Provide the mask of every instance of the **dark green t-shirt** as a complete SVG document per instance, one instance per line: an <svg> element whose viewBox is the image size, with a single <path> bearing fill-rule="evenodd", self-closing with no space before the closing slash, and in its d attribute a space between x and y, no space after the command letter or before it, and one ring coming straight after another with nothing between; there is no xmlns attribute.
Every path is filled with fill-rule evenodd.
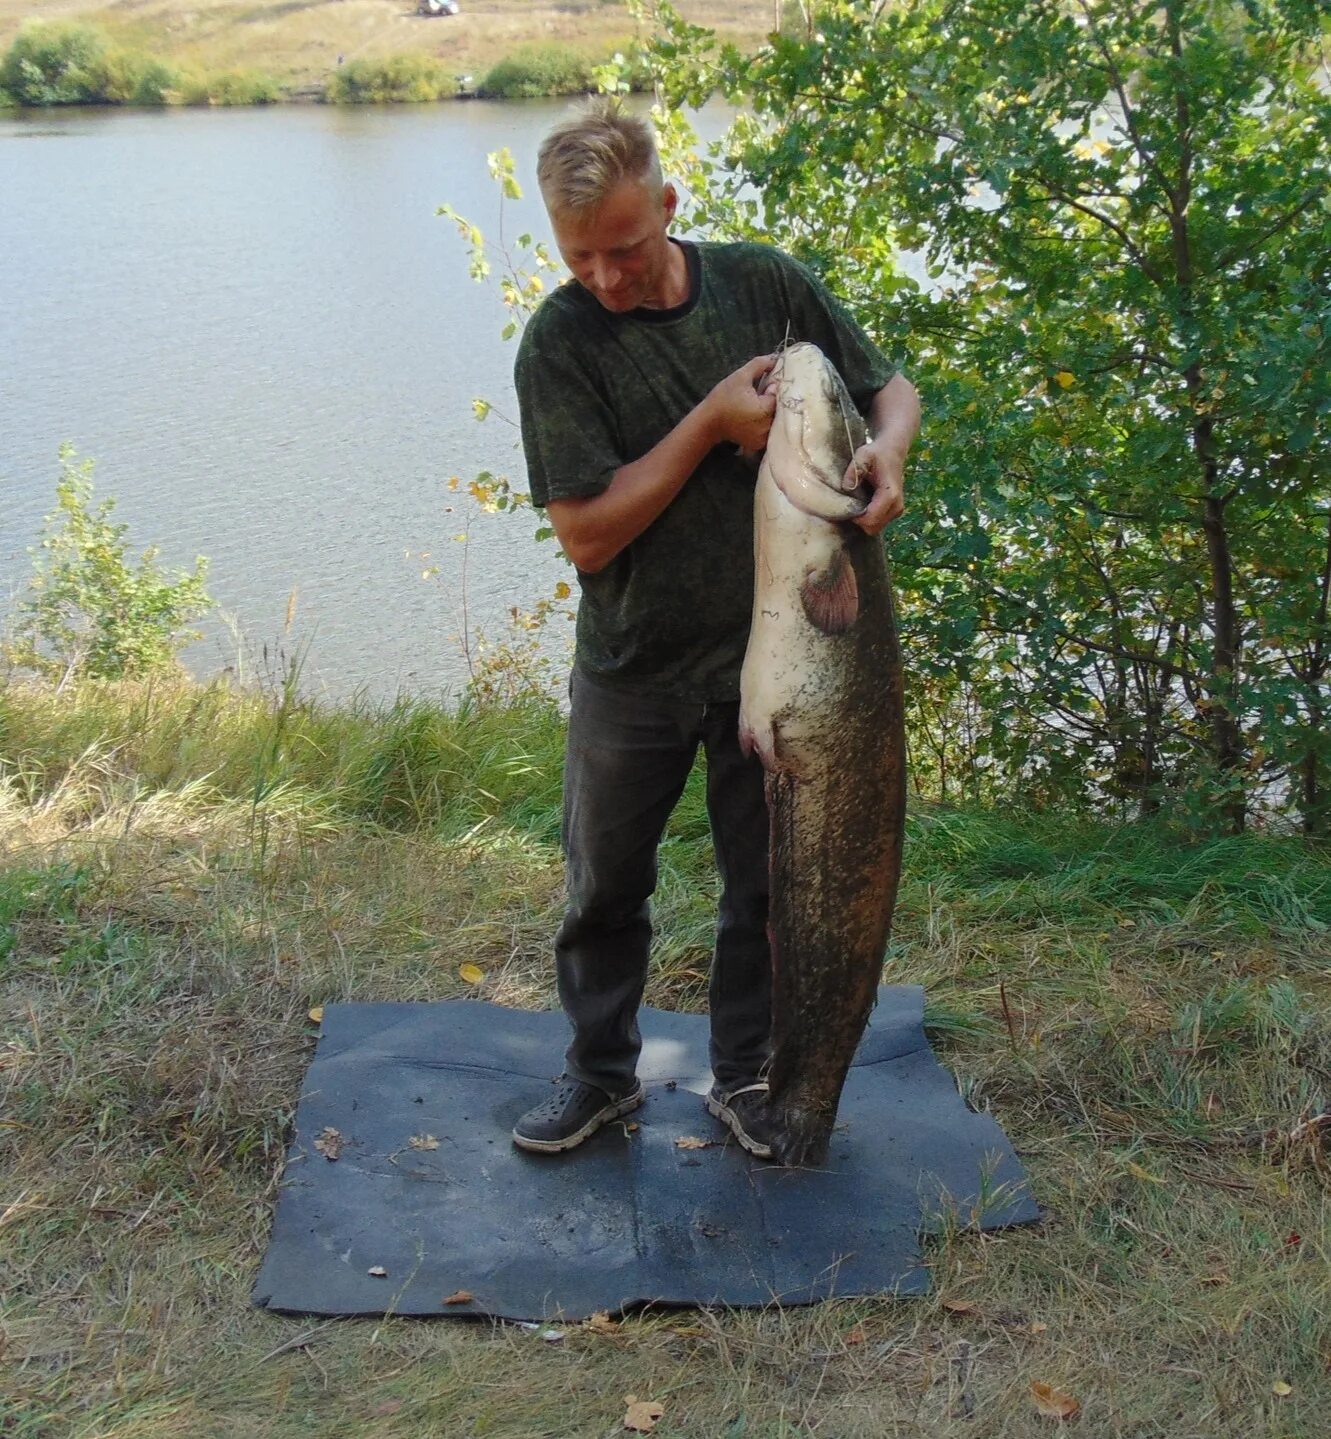
<svg viewBox="0 0 1331 1439"><path fill-rule="evenodd" d="M815 342L837 368L862 412L895 370L809 269L770 245L683 242L689 264L691 297L675 309L609 313L576 281L551 293L528 323L516 358L515 377L530 490L534 504L601 493L619 468L649 452L722 379L756 356L776 351L784 340ZM756 472L729 443L713 447L665 511L599 573L579 573L581 596L577 628L577 665L607 684L701 701L734 700L750 623L753 590L752 511Z"/></svg>

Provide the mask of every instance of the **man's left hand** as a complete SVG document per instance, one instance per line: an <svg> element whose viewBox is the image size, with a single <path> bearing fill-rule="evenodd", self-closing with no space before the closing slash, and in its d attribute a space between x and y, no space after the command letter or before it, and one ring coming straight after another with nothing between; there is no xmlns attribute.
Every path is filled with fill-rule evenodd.
<svg viewBox="0 0 1331 1439"><path fill-rule="evenodd" d="M868 485L872 491L869 505L853 522L869 534L876 535L904 512L904 457L893 448L881 447L876 442L867 442L856 451L846 472L844 483L847 490L861 483Z"/></svg>

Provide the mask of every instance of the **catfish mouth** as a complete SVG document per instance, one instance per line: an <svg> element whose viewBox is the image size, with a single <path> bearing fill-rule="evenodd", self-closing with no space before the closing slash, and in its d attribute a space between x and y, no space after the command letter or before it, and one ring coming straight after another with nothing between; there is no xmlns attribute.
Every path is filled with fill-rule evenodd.
<svg viewBox="0 0 1331 1439"><path fill-rule="evenodd" d="M777 408L766 455L775 483L790 504L807 515L832 522L852 520L866 510L872 491L861 482L847 489L843 482L853 454L863 436L863 425L837 372L814 345L800 344L783 353L776 369Z"/></svg>

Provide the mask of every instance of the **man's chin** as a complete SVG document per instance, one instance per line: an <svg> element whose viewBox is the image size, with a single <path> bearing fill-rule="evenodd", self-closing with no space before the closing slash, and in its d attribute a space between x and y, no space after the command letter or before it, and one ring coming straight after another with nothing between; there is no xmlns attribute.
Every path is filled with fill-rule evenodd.
<svg viewBox="0 0 1331 1439"><path fill-rule="evenodd" d="M610 295L599 292L593 292L594 296L601 305L608 310L615 313L625 313L637 307L640 302L640 298L636 292L628 292L622 295Z"/></svg>

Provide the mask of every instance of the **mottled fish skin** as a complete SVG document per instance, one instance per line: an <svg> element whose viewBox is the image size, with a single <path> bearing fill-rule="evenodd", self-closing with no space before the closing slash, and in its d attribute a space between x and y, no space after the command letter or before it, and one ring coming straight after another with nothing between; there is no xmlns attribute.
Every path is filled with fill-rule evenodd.
<svg viewBox="0 0 1331 1439"><path fill-rule="evenodd" d="M755 495L755 605L741 683L741 739L762 756L771 826L769 930L774 972L769 1111L775 1121L774 1156L784 1164L801 1165L824 1161L845 1077L875 1000L898 884L905 803L905 748L900 654L883 543L849 521L864 509L865 495L843 491L841 482L864 429L835 371L816 346L799 344L784 353L777 372L778 404Z"/></svg>

